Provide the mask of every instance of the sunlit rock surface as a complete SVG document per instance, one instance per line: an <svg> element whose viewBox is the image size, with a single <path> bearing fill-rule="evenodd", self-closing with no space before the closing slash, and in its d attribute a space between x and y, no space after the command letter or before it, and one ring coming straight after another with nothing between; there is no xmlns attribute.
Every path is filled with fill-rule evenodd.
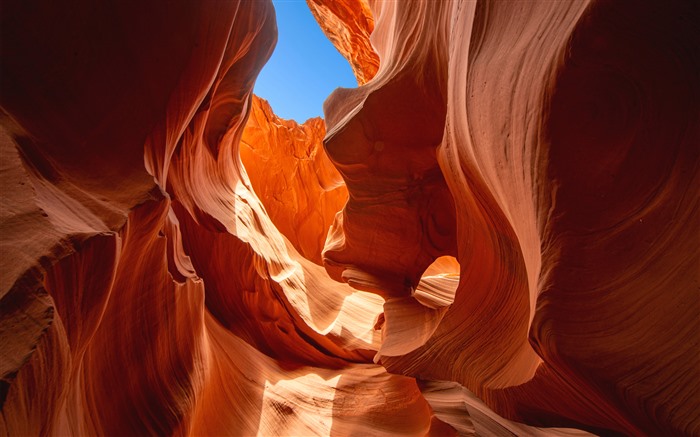
<svg viewBox="0 0 700 437"><path fill-rule="evenodd" d="M255 79L274 48L277 29L270 1L190 2L164 8L159 2L109 5L85 1L74 7L12 3L3 6L1 103L0 302L0 435L563 435L608 434L697 435L700 431L699 191L700 111L698 9L692 2L537 2L308 0L308 4L325 33L350 62L361 87L336 90L325 103L325 120L311 119L303 124L278 118L267 103L251 94Z"/></svg>
<svg viewBox="0 0 700 437"><path fill-rule="evenodd" d="M267 101L254 95L249 119L243 132L240 147L240 156L255 192L263 204L270 218L277 228L303 256L319 264L327 233L335 215L347 202L347 190L342 178L328 158L323 147L323 139L325 135L325 126L322 118L313 118L300 125L294 120L282 119L275 115Z"/></svg>
<svg viewBox="0 0 700 437"><path fill-rule="evenodd" d="M375 76L379 66L379 59L376 52L372 46L369 38L374 28L374 19L367 0L336 1L318 0L307 0L306 3L323 31L329 39L349 62L360 85L364 84Z"/></svg>

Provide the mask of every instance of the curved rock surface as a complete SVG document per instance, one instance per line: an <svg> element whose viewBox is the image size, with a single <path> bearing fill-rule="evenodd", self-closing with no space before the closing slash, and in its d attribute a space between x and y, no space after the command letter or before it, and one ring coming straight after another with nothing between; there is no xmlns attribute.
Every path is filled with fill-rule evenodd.
<svg viewBox="0 0 700 437"><path fill-rule="evenodd" d="M374 28L374 18L367 0L356 0L331 2L324 0L307 0L307 4L324 33L340 52L349 62L360 85L364 84L375 76L379 66L379 59L376 52L372 46L369 38Z"/></svg>
<svg viewBox="0 0 700 437"><path fill-rule="evenodd" d="M690 2L540 2L307 0L322 29L352 65L360 87L336 90L325 103L325 117L301 124L277 117L266 101L252 95L255 78L275 47L274 7L267 1L187 2L165 8L158 2L108 4L82 1L69 10L64 5L7 3L0 18L2 35L0 145L0 243L3 267L0 276L0 435L376 435L696 435L700 432L699 285L700 74L698 8Z"/></svg>
<svg viewBox="0 0 700 437"><path fill-rule="evenodd" d="M456 241L461 272L455 300L424 347L400 357L382 357L380 362L392 371L427 379L460 381L503 416L537 425L577 426L596 432L610 430L627 434L693 434L698 432L698 305L698 194L690 189L698 179L698 88L692 77L698 73L698 58L691 48L699 42L698 32L683 17L697 16L697 9L682 1L664 5L593 2L552 3L542 2L454 2L438 5L420 2L372 2L376 26L371 38L382 62L374 79L356 90L337 90L326 103L328 154L345 177L351 200L335 222L324 256L330 275L378 292L410 296L429 259L401 258L408 252L433 257L450 251L433 243L424 227L405 228L406 217L420 223L440 223L438 234ZM424 197L419 193L409 194L400 209L379 214L404 217L398 227L364 215L368 209L387 207L385 192L404 195L419 164L428 167L431 159L437 159L456 211L456 221L433 219L429 208L410 208ZM374 251L380 262L366 260L368 233L374 241L390 241ZM405 290L384 288L386 277L397 287L405 277ZM421 159L412 153L422 146L434 151ZM426 135L430 130L442 128L445 134ZM435 211L445 213L451 206L442 204Z"/></svg>

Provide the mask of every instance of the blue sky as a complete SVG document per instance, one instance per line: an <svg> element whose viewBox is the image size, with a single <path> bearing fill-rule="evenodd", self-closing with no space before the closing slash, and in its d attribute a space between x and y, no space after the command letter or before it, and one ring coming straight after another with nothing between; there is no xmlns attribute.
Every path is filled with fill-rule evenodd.
<svg viewBox="0 0 700 437"><path fill-rule="evenodd" d="M282 118L293 119L301 123L310 117L323 116L322 103L334 89L341 86L351 88L358 86L349 64L325 36L309 10L305 0L272 0L277 13L278 42L272 57L263 68L257 80L254 92L269 101L275 113Z"/></svg>

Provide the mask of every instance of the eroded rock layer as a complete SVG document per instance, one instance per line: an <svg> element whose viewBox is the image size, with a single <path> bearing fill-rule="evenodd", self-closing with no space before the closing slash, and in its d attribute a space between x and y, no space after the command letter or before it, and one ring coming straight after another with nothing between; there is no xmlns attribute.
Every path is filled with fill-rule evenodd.
<svg viewBox="0 0 700 437"><path fill-rule="evenodd" d="M410 295L425 263L401 258L409 250L429 256L448 253L431 243L430 233L417 227L396 238L407 217L419 216L418 223L428 223L429 208L411 209L410 202L421 202L421 194L408 195L409 203L384 216L398 215L404 219L394 227L362 215L367 209L387 206L384 191L404 195L406 182L394 191L395 180L410 180L410 170L397 177L397 168L415 169L418 161L427 167L430 157L414 158L415 142L433 148L454 203L457 221L441 220L440 234L455 238L461 273L455 300L424 347L400 357L381 357L388 370L427 379L458 381L474 391L502 416L535 424L577 426L596 431L607 429L628 434L690 434L698 432L698 252L698 176L698 87L697 29L686 21L698 11L688 3L653 4L590 2L451 2L440 5L418 2L372 2L376 22L371 41L380 54L380 70L371 82L355 90L337 90L326 103L328 153L347 181L351 200L335 222L324 257L331 275L372 288L393 275L408 278L403 295ZM373 251L381 260L366 267L367 235L378 231L374 220L390 228L372 241L392 241ZM432 116L445 129L439 140L425 137ZM399 138L397 150L375 146L385 138ZM394 114L403 121L389 124ZM377 275L375 266L388 267Z"/></svg>
<svg viewBox="0 0 700 437"><path fill-rule="evenodd" d="M342 178L328 158L323 147L323 139L325 135L325 126L322 118L313 118L300 125L294 120L282 119L275 115L267 101L254 95L250 117L243 132L240 148L240 156L255 192L265 207L266 211L277 228L303 256L319 264L327 233L335 215L347 202L347 190Z"/></svg>
<svg viewBox="0 0 700 437"><path fill-rule="evenodd" d="M374 19L367 0L360 0L332 2L323 0L307 0L307 4L325 34L341 53L349 62L360 85L364 84L375 76L379 66L379 59L370 42L369 38L374 28Z"/></svg>
<svg viewBox="0 0 700 437"><path fill-rule="evenodd" d="M307 0L322 29L352 65L360 87L336 90L325 103L325 117L301 124L277 117L267 102L252 95L255 78L275 47L274 7L267 1L187 2L165 8L157 2L107 4L84 1L77 5L7 3L2 10L1 153L0 272L0 434L15 435L540 435L630 434L697 435L700 431L698 202L700 117L698 8L691 2L540 2Z"/></svg>

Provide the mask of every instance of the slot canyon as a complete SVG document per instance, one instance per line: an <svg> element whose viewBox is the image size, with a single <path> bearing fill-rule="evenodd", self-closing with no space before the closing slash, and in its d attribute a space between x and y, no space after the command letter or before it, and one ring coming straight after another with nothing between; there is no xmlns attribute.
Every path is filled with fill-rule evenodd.
<svg viewBox="0 0 700 437"><path fill-rule="evenodd" d="M335 89L323 103L324 116L302 122L280 118L265 98L252 94L256 79L278 44L276 13L271 0L6 2L1 5L0 222L0 436L473 436L700 436L700 5L697 1L569 0L305 0L321 30L352 67L358 87Z"/></svg>

